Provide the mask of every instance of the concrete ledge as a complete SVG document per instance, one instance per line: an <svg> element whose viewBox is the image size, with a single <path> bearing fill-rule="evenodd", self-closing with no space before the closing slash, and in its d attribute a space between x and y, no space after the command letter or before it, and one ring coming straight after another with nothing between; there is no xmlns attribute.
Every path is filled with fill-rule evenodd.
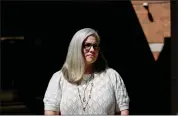
<svg viewBox="0 0 179 116"><path fill-rule="evenodd" d="M12 101L13 99L13 91L1 91L0 94L0 100L3 101Z"/></svg>
<svg viewBox="0 0 179 116"><path fill-rule="evenodd" d="M11 106L4 106L0 107L0 110L4 110L3 111L5 110L14 109L26 109L26 106L24 105L13 105Z"/></svg>
<svg viewBox="0 0 179 116"><path fill-rule="evenodd" d="M32 114L29 110L25 105L13 105L11 106L4 106L0 107L0 111L2 115L31 115L29 114L33 115Z"/></svg>

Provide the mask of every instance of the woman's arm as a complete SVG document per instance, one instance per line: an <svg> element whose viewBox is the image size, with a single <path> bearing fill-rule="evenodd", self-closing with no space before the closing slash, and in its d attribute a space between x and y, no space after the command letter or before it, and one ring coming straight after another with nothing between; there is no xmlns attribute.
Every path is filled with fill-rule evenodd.
<svg viewBox="0 0 179 116"><path fill-rule="evenodd" d="M113 70L111 72L111 79L113 83L115 92L116 102L116 106L115 111L116 113L114 114L127 115L129 114L129 100L130 102L129 98L125 85L122 78L117 71Z"/></svg>
<svg viewBox="0 0 179 116"><path fill-rule="evenodd" d="M60 84L61 80L61 73L58 72L54 74L50 80L49 84L48 85L47 89L45 93L44 100L43 98L44 106L44 114L47 115L59 115L60 107L61 96L62 96L61 88Z"/></svg>
<svg viewBox="0 0 179 116"><path fill-rule="evenodd" d="M116 112L115 115L129 115L129 110L123 110L119 112Z"/></svg>
<svg viewBox="0 0 179 116"><path fill-rule="evenodd" d="M45 110L44 114L47 115L61 115L61 113L57 111L55 111Z"/></svg>
<svg viewBox="0 0 179 116"><path fill-rule="evenodd" d="M121 113L121 115L129 115L129 110L122 110Z"/></svg>

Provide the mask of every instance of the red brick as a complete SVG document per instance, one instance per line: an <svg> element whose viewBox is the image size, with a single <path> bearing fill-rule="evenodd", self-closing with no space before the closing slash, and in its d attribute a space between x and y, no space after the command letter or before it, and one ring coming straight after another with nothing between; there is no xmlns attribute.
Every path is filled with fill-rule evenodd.
<svg viewBox="0 0 179 116"><path fill-rule="evenodd" d="M144 0L139 1L137 0L132 0L132 4L137 16L139 20L140 24L141 25L145 35L148 42L149 43L163 43L164 41L164 37L170 37L171 30L170 29L171 24L170 17L170 2L166 0L165 1L163 0L164 1ZM155 22L150 22L150 20L148 18L148 11L143 7L143 3L146 2L147 2L149 7L149 10L153 17L154 21ZM157 60L160 53L158 52L153 52L154 59Z"/></svg>

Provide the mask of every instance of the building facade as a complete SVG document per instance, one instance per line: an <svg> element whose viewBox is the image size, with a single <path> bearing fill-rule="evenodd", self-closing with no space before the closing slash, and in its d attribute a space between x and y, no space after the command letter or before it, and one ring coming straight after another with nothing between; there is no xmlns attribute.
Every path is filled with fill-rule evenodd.
<svg viewBox="0 0 179 116"><path fill-rule="evenodd" d="M136 0L132 0L132 4L138 18L142 28L146 37L152 52L155 59L156 61L162 49L164 42L164 38L169 38L171 37L171 33L170 26L171 28L170 11L170 1L168 0L163 1L161 0L142 0L140 1Z"/></svg>

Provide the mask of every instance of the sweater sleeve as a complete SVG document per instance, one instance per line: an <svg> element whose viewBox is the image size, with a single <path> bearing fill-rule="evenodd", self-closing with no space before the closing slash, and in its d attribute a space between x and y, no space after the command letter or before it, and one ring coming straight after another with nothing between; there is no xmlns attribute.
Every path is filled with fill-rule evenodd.
<svg viewBox="0 0 179 116"><path fill-rule="evenodd" d="M112 83L113 81L115 95L116 101L116 110L115 108L116 112L118 112L124 110L130 109L129 108L129 100L130 102L129 98L125 85L123 80L119 74L118 72L113 69L111 69L110 72Z"/></svg>
<svg viewBox="0 0 179 116"><path fill-rule="evenodd" d="M62 74L59 70L58 72L54 73L49 82L45 93L43 101L44 103L44 110L59 111L60 111L60 104L62 93L60 83Z"/></svg>

